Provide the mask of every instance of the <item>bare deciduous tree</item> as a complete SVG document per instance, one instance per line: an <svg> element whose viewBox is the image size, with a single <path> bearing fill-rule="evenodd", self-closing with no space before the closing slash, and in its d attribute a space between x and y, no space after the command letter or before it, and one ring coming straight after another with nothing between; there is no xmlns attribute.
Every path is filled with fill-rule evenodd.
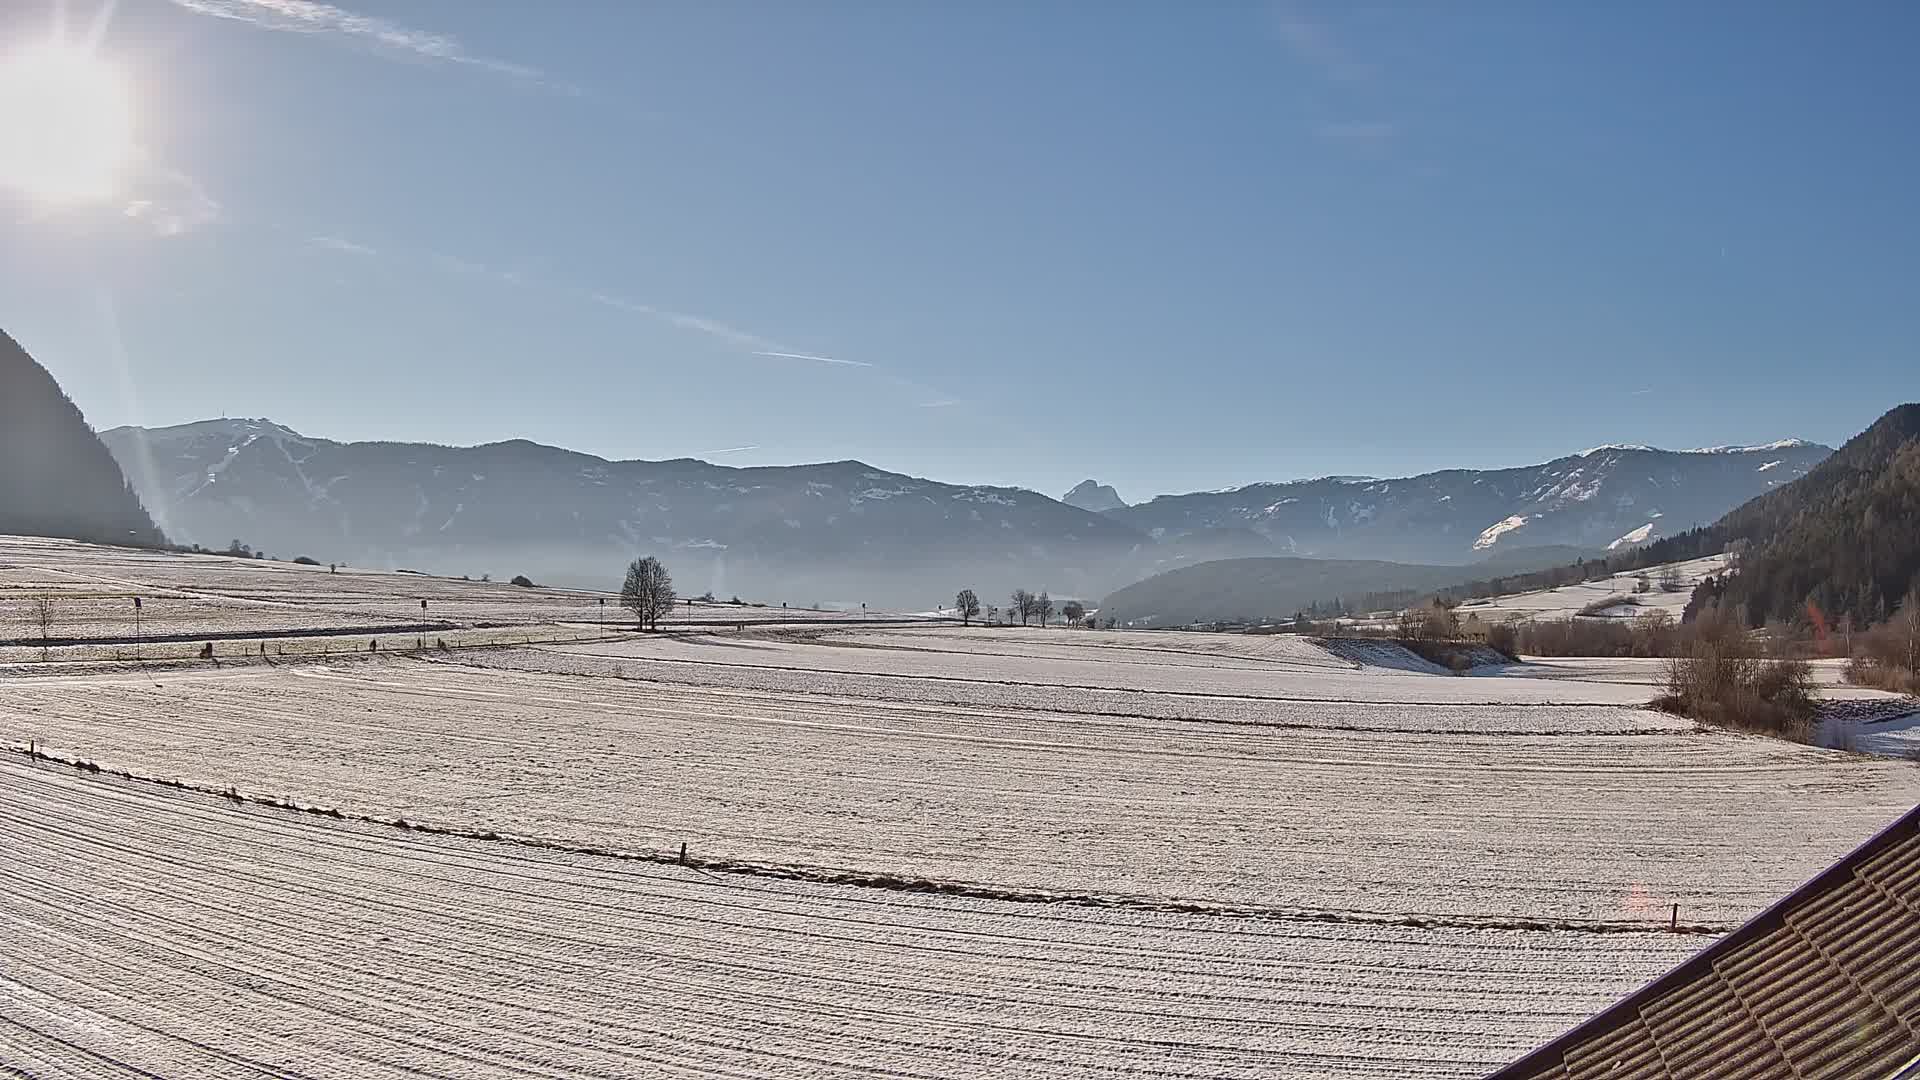
<svg viewBox="0 0 1920 1080"><path fill-rule="evenodd" d="M1920 673L1920 584L1910 589L1886 625L1892 648L1886 651L1894 657L1901 658L1902 665L1910 675Z"/></svg>
<svg viewBox="0 0 1920 1080"><path fill-rule="evenodd" d="M41 654L43 661L49 657L49 646L50 630L54 620L54 610L52 598L42 596L33 601L28 614L28 624L41 640Z"/></svg>
<svg viewBox="0 0 1920 1080"><path fill-rule="evenodd" d="M620 595L620 605L633 612L643 629L657 629L659 616L670 613L675 597L672 581L666 567L656 558L649 556L634 561L629 565Z"/></svg>
<svg viewBox="0 0 1920 1080"><path fill-rule="evenodd" d="M981 613L981 606L977 596L972 588L963 588L956 594L955 601L956 610L963 617L963 626L970 625L971 618L976 617Z"/></svg>
<svg viewBox="0 0 1920 1080"><path fill-rule="evenodd" d="M1085 619L1086 611L1084 606L1079 600L1070 600L1062 607L1062 613L1071 626L1079 627Z"/></svg>
<svg viewBox="0 0 1920 1080"><path fill-rule="evenodd" d="M1034 612L1043 627L1047 625L1049 620L1055 609L1047 591L1043 590L1034 601Z"/></svg>
<svg viewBox="0 0 1920 1080"><path fill-rule="evenodd" d="M1459 629L1457 618L1452 610L1436 599L1422 606L1408 609L1402 613L1397 630L1400 638L1414 642L1451 640L1458 636Z"/></svg>
<svg viewBox="0 0 1920 1080"><path fill-rule="evenodd" d="M1668 566L1659 574L1658 581L1661 592L1672 593L1681 592L1684 586L1682 576L1677 566Z"/></svg>
<svg viewBox="0 0 1920 1080"><path fill-rule="evenodd" d="M1010 618L1017 614L1021 621L1021 625L1025 626L1033 613L1035 598L1029 591L1023 588L1017 588L1011 593L1008 613Z"/></svg>

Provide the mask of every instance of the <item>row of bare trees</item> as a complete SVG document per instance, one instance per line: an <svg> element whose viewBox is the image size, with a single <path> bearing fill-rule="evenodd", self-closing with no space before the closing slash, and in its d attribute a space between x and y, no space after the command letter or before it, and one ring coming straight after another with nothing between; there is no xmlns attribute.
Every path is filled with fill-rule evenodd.
<svg viewBox="0 0 1920 1080"><path fill-rule="evenodd" d="M1916 584L1907 593L1893 615L1883 622L1859 634L1845 628L1846 640L1849 663L1845 674L1850 681L1898 692L1920 694L1920 584Z"/></svg>
<svg viewBox="0 0 1920 1080"><path fill-rule="evenodd" d="M1055 611L1054 603L1049 594L1044 590L1037 595L1023 588L1013 590L1006 613L1009 621L1017 617L1024 627L1036 619L1044 627L1048 624ZM957 593L955 599L956 612L963 618L963 625L970 625L971 620L984 614L981 603L973 588L964 588ZM1078 627L1086 623L1086 608L1079 600L1070 600L1058 610L1070 626ZM989 624L999 616L999 608L990 606L984 609Z"/></svg>

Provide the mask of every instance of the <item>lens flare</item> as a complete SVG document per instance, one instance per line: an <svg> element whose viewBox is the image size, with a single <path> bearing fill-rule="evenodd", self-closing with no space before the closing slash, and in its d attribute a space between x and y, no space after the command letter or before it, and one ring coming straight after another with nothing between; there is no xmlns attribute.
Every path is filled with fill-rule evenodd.
<svg viewBox="0 0 1920 1080"><path fill-rule="evenodd" d="M43 202L80 202L108 200L117 194L134 153L133 116L125 81L118 72L86 50L59 44L45 44L0 59L0 184Z"/></svg>

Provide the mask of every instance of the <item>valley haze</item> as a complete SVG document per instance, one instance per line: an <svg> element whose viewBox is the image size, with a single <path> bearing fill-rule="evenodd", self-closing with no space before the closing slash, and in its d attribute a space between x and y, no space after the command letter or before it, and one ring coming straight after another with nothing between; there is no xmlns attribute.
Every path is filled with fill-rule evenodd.
<svg viewBox="0 0 1920 1080"><path fill-rule="evenodd" d="M682 590L801 604L823 603L925 610L950 604L954 589L970 585L990 604L1020 586L1096 601L1115 589L1169 570L1219 559L1295 556L1463 566L1526 548L1619 549L1709 521L1753 496L1793 480L1832 451L1804 440L1683 451L1604 445L1533 466L1490 470L1448 470L1403 478L1330 477L1161 496L1129 506L1093 480L1077 487L1069 504L1022 488L940 483L853 461L739 468L690 459L618 462L519 439L470 447L388 442L343 443L294 431L265 419L219 419L162 428L117 427L100 434L149 511L175 541L220 549L236 538L260 550L344 563L601 586L636 552L667 559Z"/></svg>

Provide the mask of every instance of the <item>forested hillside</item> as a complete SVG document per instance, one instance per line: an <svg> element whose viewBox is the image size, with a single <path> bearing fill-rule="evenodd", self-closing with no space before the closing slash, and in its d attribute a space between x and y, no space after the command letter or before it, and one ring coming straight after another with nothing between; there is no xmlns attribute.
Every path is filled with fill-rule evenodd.
<svg viewBox="0 0 1920 1080"><path fill-rule="evenodd" d="M1443 590L1448 599L1465 599L1553 587L1729 551L1737 553L1737 572L1702 584L1688 610L1689 616L1710 600L1743 613L1752 626L1774 619L1796 622L1819 620L1833 627L1844 617L1861 627L1887 620L1910 589L1920 587L1920 403L1894 408L1803 477L1740 505L1715 523L1599 560L1477 581Z"/></svg>
<svg viewBox="0 0 1920 1080"><path fill-rule="evenodd" d="M1213 560L1168 571L1118 590L1101 602L1100 615L1125 624L1162 627L1196 622L1281 620L1323 601L1337 600L1344 610L1361 603L1363 597L1388 594L1413 598L1458 581L1475 567L1395 563L1387 561L1264 557ZM1530 568L1554 563L1576 549L1543 547L1516 550L1487 565Z"/></svg>
<svg viewBox="0 0 1920 1080"><path fill-rule="evenodd" d="M0 533L49 536L138 545L160 544L164 539L126 481L117 464L53 377L8 335L0 331Z"/></svg>
<svg viewBox="0 0 1920 1080"><path fill-rule="evenodd" d="M1815 617L1833 622L1845 615L1861 625L1883 621L1920 580L1920 404L1904 404L1891 411L1800 480L1748 502L1696 536L1683 536L1649 546L1649 558L1683 558L1701 550L1740 546L1739 571L1702 593L1743 611L1755 625L1766 619Z"/></svg>

